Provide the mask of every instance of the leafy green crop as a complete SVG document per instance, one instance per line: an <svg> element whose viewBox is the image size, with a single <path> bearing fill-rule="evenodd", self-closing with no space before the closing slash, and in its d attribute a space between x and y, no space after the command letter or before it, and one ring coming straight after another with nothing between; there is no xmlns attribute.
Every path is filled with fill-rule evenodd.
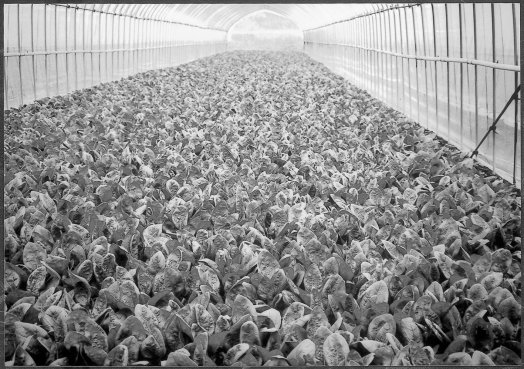
<svg viewBox="0 0 524 369"><path fill-rule="evenodd" d="M5 112L4 228L6 365L162 365L166 366L265 365L269 366L338 365L516 364L520 362L521 241L520 194L514 187L485 171L453 147L439 143L438 138L301 53L228 52L174 68L152 71Z"/></svg>

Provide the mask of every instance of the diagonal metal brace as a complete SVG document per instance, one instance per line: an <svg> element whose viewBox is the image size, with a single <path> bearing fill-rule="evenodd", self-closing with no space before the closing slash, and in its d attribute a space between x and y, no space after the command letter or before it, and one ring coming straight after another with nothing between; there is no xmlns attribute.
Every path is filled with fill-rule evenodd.
<svg viewBox="0 0 524 369"><path fill-rule="evenodd" d="M519 84L514 92L502 110L488 130L485 134L484 136L470 156L472 158L477 155L478 155L478 150L479 148L489 135L491 131L495 132L496 126L500 119L504 114L513 101L517 102L518 100L518 94L522 85Z"/></svg>

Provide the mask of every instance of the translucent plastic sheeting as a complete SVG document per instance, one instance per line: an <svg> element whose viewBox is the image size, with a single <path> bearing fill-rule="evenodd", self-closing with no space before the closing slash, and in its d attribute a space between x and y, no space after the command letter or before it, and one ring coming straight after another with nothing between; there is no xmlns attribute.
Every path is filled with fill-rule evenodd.
<svg viewBox="0 0 524 369"><path fill-rule="evenodd" d="M289 19L271 11L263 10L251 14L243 18L232 26L229 30L228 35L228 50L288 50L302 51L303 47L303 33L294 22Z"/></svg>
<svg viewBox="0 0 524 369"><path fill-rule="evenodd" d="M345 21L310 30L305 32L305 52L345 77L350 81L450 142L466 153L473 151L520 83L520 3L454 3L450 4L407 4L384 9ZM518 104L514 102L498 122L495 134L491 132L479 149L477 159L506 179L521 187L521 124Z"/></svg>
<svg viewBox="0 0 524 369"><path fill-rule="evenodd" d="M71 5L105 12L137 17L183 23L216 29L227 30L238 21L248 15L263 10L272 11L292 20L300 29L307 29L323 25L370 11L378 6L373 4L69 4Z"/></svg>
<svg viewBox="0 0 524 369"><path fill-rule="evenodd" d="M226 50L227 35L225 31L148 18L155 15L153 7L119 4L78 5L73 6L49 4L6 4L4 8L4 109L15 107L45 97L65 94L71 91L122 78L139 72L176 65ZM134 9L146 18L142 18L126 13Z"/></svg>
<svg viewBox="0 0 524 369"><path fill-rule="evenodd" d="M183 4L179 5L172 5L171 9L165 13L165 19L185 21L183 20L199 21L202 25L224 29L228 30L232 25L244 17L252 13L262 10L269 10L288 18L294 22L297 26L303 30L323 25L367 12L373 9L377 5L369 4L197 4Z"/></svg>
<svg viewBox="0 0 524 369"><path fill-rule="evenodd" d="M175 65L226 50L227 30L247 15L263 10L271 11L289 19L301 29L322 25L375 9L378 5L364 4L111 4L6 4L4 8L4 62L5 66L4 89L4 109L16 107L43 97L64 94L74 90L114 80L147 70Z"/></svg>

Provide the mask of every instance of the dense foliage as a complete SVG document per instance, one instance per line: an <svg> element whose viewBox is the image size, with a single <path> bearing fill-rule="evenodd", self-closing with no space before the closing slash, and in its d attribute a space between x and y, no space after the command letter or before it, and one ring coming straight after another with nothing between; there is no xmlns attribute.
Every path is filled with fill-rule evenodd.
<svg viewBox="0 0 524 369"><path fill-rule="evenodd" d="M230 52L173 68L144 73L65 96L46 99L5 113L5 320L7 365L324 365L520 364L521 296L520 193L508 183L481 170L463 154L300 53Z"/></svg>

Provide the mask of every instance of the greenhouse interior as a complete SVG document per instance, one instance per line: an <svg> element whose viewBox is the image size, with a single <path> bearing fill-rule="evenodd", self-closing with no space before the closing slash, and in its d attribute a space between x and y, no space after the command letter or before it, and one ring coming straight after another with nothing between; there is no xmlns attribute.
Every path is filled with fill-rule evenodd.
<svg viewBox="0 0 524 369"><path fill-rule="evenodd" d="M3 4L4 146L4 259L3 347L6 366L319 366L522 365L521 147L520 3L467 3L71 4Z"/></svg>

